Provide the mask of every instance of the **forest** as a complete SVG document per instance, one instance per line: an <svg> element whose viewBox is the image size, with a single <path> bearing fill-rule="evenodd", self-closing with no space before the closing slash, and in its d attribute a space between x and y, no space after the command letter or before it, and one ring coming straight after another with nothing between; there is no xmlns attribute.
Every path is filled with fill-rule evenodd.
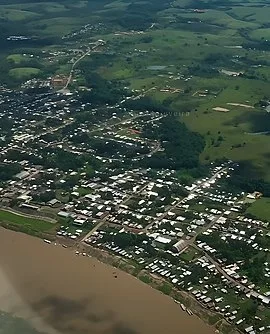
<svg viewBox="0 0 270 334"><path fill-rule="evenodd" d="M182 123L176 118L172 116L166 116L160 122L159 127L153 128L151 124L147 124L144 128L143 135L147 138L160 140L163 151L153 154L150 158L146 158L143 162L146 166L154 168L167 168L171 169L192 168L199 166L199 157L204 148L205 144L203 137L200 135L191 131Z"/></svg>
<svg viewBox="0 0 270 334"><path fill-rule="evenodd" d="M233 172L230 179L227 180L228 189L232 189L236 191L243 191L251 193L255 191L261 192L264 196L269 197L270 195L270 182L264 180L260 174L250 163L246 161L247 162L241 162L237 168Z"/></svg>

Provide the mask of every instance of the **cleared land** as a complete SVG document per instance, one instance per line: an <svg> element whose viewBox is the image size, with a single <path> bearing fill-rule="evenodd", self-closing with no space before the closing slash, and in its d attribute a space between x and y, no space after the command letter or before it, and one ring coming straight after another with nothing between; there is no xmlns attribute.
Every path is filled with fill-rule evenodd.
<svg viewBox="0 0 270 334"><path fill-rule="evenodd" d="M21 226L33 230L41 232L45 232L51 230L55 227L55 225L47 221L39 219L32 218L18 214L12 213L4 210L0 210L0 222L1 222L13 225L20 227Z"/></svg>
<svg viewBox="0 0 270 334"><path fill-rule="evenodd" d="M246 212L251 214L263 220L269 220L270 214L270 198L262 198L258 200L251 205Z"/></svg>
<svg viewBox="0 0 270 334"><path fill-rule="evenodd" d="M21 67L19 68L15 68L10 70L9 72L10 76L16 79L26 79L34 76L39 74L40 73L40 69L36 68L28 67Z"/></svg>

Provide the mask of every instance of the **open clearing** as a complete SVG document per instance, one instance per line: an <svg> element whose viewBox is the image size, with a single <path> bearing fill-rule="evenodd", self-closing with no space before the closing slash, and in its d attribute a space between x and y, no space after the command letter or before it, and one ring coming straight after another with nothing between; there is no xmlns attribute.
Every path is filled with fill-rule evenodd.
<svg viewBox="0 0 270 334"><path fill-rule="evenodd" d="M28 67L23 67L19 68L15 68L10 70L9 74L16 79L22 79L22 78L26 79L34 76L39 74L41 72L40 69L36 68Z"/></svg>
<svg viewBox="0 0 270 334"><path fill-rule="evenodd" d="M25 56L22 54L10 54L7 58L7 60L12 62L17 65L23 62L26 62L30 60L30 57L25 55Z"/></svg>
<svg viewBox="0 0 270 334"><path fill-rule="evenodd" d="M48 231L55 227L55 225L44 220L31 218L29 217L18 214L12 213L4 210L0 210L0 222L8 223L8 224L21 226L19 225L21 225L32 230L43 232Z"/></svg>
<svg viewBox="0 0 270 334"><path fill-rule="evenodd" d="M255 216L259 219L266 220L268 221L270 216L270 198L262 198L258 200L251 205L246 212L251 214Z"/></svg>

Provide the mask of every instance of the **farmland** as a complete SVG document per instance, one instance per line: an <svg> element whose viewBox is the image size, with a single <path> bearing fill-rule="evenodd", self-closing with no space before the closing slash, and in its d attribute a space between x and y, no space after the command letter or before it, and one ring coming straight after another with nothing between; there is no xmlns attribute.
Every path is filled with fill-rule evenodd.
<svg viewBox="0 0 270 334"><path fill-rule="evenodd" d="M70 60L78 50L83 50L88 43L99 38L106 42L107 48L85 58L78 67L77 80L78 85L85 85L85 79L80 71L87 68L96 73L106 80L122 82L129 89L149 97L158 104L169 109L193 131L198 132L205 137L206 145L200 159L203 164L223 158L239 161L249 161L258 175L270 182L270 157L268 153L270 118L264 109L269 100L269 82L270 78L269 43L270 30L268 23L270 9L267 1L262 5L260 1L252 0L246 2L234 0L225 3L221 2L203 1L198 4L192 0L180 1L147 1L143 3L136 1L80 1L75 3L72 1L26 2L27 1L2 1L0 7L0 21L5 30L0 55L6 64L0 68L0 77L10 85L17 85L28 79L70 73ZM14 23L26 40L4 42L4 38L15 34ZM225 109L227 112L216 111ZM74 51L70 50L71 44Z"/></svg>
<svg viewBox="0 0 270 334"><path fill-rule="evenodd" d="M270 117L269 83L270 79L269 0L262 3L258 0L174 0L94 0L82 1L0 0L0 224L5 227L40 236L49 244L51 239L65 248L72 246L77 255L87 256L88 248L95 253L113 257L113 263L173 298L190 317L194 313L216 327L222 333L233 333L237 330L248 333L269 332L270 278L269 204L270 192L270 155L269 151Z"/></svg>

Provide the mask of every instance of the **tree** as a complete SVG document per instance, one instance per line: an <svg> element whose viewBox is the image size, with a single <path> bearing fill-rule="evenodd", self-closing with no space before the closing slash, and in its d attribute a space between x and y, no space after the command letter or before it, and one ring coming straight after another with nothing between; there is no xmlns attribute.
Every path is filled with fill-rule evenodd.
<svg viewBox="0 0 270 334"><path fill-rule="evenodd" d="M115 244L120 247L122 248L126 248L130 246L134 245L134 238L132 234L130 233L117 233L114 239Z"/></svg>
<svg viewBox="0 0 270 334"><path fill-rule="evenodd" d="M258 307L258 302L254 300L248 300L245 304L243 308L242 315L243 318L248 319L253 319L256 314Z"/></svg>
<svg viewBox="0 0 270 334"><path fill-rule="evenodd" d="M146 126L143 131L144 136L148 136L151 138L159 139L163 148L163 152L158 152L154 154L149 158L145 158L142 162L145 166L153 168L166 168L170 169L191 168L199 166L199 154L203 151L205 144L203 137L196 133L190 131L185 124L178 121L175 117L167 116L161 120L158 128L154 129L149 129L149 125Z"/></svg>

